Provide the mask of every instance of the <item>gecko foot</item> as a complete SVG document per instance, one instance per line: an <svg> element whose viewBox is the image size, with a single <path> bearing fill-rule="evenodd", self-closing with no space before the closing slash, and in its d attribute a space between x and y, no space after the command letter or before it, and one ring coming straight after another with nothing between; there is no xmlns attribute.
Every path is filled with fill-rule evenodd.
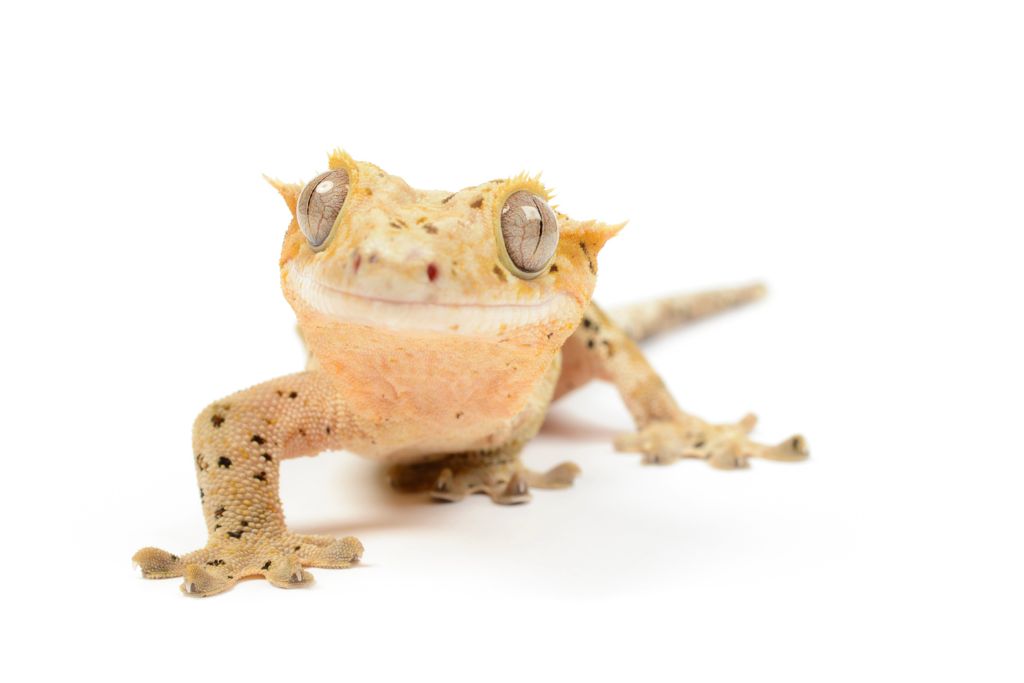
<svg viewBox="0 0 1024 683"><path fill-rule="evenodd" d="M393 488L403 492L419 492L428 491L435 500L450 502L459 501L471 494L482 493L488 495L497 504L522 504L531 500L530 488L556 489L569 487L580 472L579 467L570 462L565 462L543 473L534 472L524 467L517 456L498 453L480 453L454 454L438 461L393 466L389 471L389 477Z"/></svg>
<svg viewBox="0 0 1024 683"><path fill-rule="evenodd" d="M313 580L312 574L303 570L304 566L339 568L349 567L358 562L363 552L362 544L352 536L337 540L332 537L292 534L272 534L253 531L249 539L230 537L226 539L212 538L205 548L182 556L152 547L143 548L133 556L133 563L141 569L143 578L162 578L183 577L181 591L188 596L203 597L222 592L235 584L239 579L251 576L262 576L277 587L290 588L309 585Z"/></svg>
<svg viewBox="0 0 1024 683"><path fill-rule="evenodd" d="M739 469L748 467L750 458L755 457L772 460L793 462L806 459L810 453L803 436L795 435L774 446L763 445L749 439L748 435L756 423L756 416L749 414L735 424L712 425L697 419L653 422L635 433L622 435L615 442L616 450L627 452L638 452L643 454L643 462L650 464L668 464L683 458L703 459L717 469Z"/></svg>

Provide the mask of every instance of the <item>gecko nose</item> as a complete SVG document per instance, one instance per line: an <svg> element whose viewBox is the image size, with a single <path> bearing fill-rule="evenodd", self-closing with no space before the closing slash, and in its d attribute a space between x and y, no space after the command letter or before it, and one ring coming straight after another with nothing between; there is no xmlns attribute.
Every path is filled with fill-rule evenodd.
<svg viewBox="0 0 1024 683"><path fill-rule="evenodd" d="M387 298L394 297L428 301L445 271L443 259L423 245L411 240L405 240L395 234L382 237L371 237L355 246L346 264L346 277L356 290Z"/></svg>

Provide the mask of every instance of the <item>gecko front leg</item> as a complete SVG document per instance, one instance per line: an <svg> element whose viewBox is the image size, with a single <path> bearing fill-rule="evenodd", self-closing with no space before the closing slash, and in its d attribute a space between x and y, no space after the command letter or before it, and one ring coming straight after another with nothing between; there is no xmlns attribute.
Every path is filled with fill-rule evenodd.
<svg viewBox="0 0 1024 683"><path fill-rule="evenodd" d="M757 421L751 414L734 424L711 424L681 410L661 379L650 365L634 341L607 315L595 304L591 302L579 327L563 348L563 373L555 394L559 396L593 378L604 379L615 384L637 426L637 432L619 437L615 442L616 450L642 453L646 463L670 463L685 457L703 459L717 469L747 468L750 457L787 461L804 460L809 454L803 437L796 435L775 446L758 444L747 437Z"/></svg>
<svg viewBox="0 0 1024 683"><path fill-rule="evenodd" d="M306 372L280 378L239 392L207 407L196 419L193 430L194 460L209 538L205 548L180 556L152 547L143 548L132 557L146 578L185 577L181 589L187 595L204 596L224 591L245 576L261 575L278 588L307 585L313 578L302 566L347 567L358 561L364 549L357 539L293 534L287 530L278 491L280 460L340 448L358 429L339 402L330 380L319 372Z"/></svg>

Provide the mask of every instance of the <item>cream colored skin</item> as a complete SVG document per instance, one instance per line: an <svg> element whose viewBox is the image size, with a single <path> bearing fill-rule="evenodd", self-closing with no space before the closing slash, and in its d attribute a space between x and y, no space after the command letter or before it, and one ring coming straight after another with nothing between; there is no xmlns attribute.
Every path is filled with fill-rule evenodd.
<svg viewBox="0 0 1024 683"><path fill-rule="evenodd" d="M133 557L146 578L182 577L186 595L203 596L223 591L243 577L260 574L279 587L303 586L313 579L304 566L347 567L359 560L363 548L357 539L293 534L287 530L278 493L279 461L341 448L388 464L395 488L426 491L441 500L457 500L470 493L485 493L501 504L529 501L531 488L561 488L571 484L579 468L568 462L545 473L530 472L519 462L520 449L538 430L550 401L595 378L615 383L637 424L637 432L618 439L616 448L643 453L646 462L667 463L686 457L703 459L722 469L745 467L750 457L797 461L808 455L803 439L795 436L774 447L749 441L752 415L734 425L712 425L681 411L634 342L668 328L759 297L759 286L674 298L632 307L609 317L590 301L595 282L597 252L622 226L575 220L556 212L560 236L554 261L535 279L518 278L501 257L500 212L507 196L522 189L549 200L549 192L535 179L524 177L492 181L456 192L420 191L375 166L336 152L329 157L329 168L347 170L351 187L327 243L316 251L308 245L294 218L301 186L272 181L293 213L280 260L283 292L293 307L311 355L308 370L241 391L209 406L196 420L193 431L194 457L209 537L206 547L182 556L146 547Z"/></svg>

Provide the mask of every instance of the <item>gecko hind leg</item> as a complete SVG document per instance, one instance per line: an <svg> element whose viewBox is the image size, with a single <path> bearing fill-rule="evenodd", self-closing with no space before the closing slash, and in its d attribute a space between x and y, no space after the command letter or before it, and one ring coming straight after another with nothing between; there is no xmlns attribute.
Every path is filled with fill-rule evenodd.
<svg viewBox="0 0 1024 683"><path fill-rule="evenodd" d="M442 459L421 463L396 465L390 468L388 473L392 488L404 492L429 492L432 499L454 503L473 493L487 494L497 504L523 504L531 499L530 488L559 489L570 487L581 469L572 462L564 462L543 473L530 470L523 465L519 457L520 446L489 451L476 451L449 455Z"/></svg>

